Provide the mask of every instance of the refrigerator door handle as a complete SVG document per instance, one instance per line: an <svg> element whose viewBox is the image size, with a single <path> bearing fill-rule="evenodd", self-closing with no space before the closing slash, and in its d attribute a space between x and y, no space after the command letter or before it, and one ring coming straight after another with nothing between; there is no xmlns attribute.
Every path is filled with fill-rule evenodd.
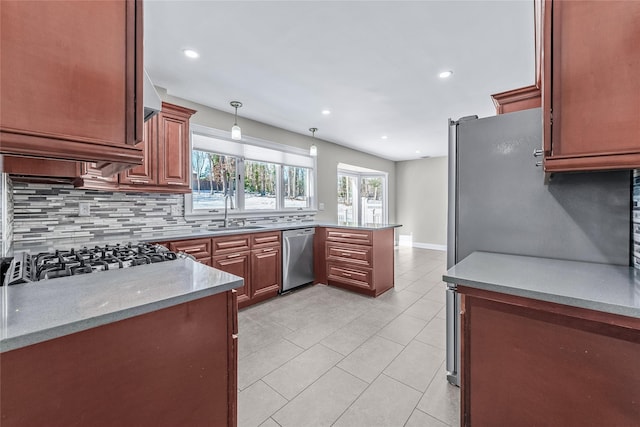
<svg viewBox="0 0 640 427"><path fill-rule="evenodd" d="M448 285L446 292L446 344L446 362L447 378L450 383L455 385L459 385L459 377L458 373L460 361L459 358L459 342L460 338L459 323L459 296L454 287Z"/></svg>

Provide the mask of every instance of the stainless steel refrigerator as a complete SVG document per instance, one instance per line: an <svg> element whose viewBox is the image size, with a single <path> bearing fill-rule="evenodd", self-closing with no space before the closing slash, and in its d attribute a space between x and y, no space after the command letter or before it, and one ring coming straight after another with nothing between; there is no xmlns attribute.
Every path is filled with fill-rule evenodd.
<svg viewBox="0 0 640 427"><path fill-rule="evenodd" d="M475 116L449 122L449 191L447 269L475 251L482 251L622 265L630 264L631 173L627 171L555 174L545 185L543 169L535 164L542 159L534 157L534 150L542 148L542 127L541 108L479 119ZM459 339L459 299L454 285L449 285L447 291L447 376L450 383L459 385L458 373L460 364Z"/></svg>

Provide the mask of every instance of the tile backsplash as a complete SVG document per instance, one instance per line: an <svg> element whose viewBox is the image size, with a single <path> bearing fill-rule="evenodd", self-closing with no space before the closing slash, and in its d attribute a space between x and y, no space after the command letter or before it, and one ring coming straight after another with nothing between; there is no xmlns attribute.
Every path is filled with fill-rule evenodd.
<svg viewBox="0 0 640 427"><path fill-rule="evenodd" d="M640 169L633 170L633 186L632 190L633 194L632 207L632 220L633 242L633 252L632 261L635 268L640 270Z"/></svg>
<svg viewBox="0 0 640 427"><path fill-rule="evenodd" d="M7 173L0 173L0 257L3 257L9 254L13 239L13 220L14 214L13 191L12 181Z"/></svg>
<svg viewBox="0 0 640 427"><path fill-rule="evenodd" d="M179 194L107 192L101 191L76 189L69 185L36 184L15 182L13 186L13 240L16 245L23 249L53 240L91 243L93 241L123 241L153 238L167 234L198 232L212 230L222 225L222 220L187 220L183 217L184 207L184 196ZM250 217L250 223L254 224L294 221L313 221L313 215L297 215L295 216L267 216L258 218ZM79 216L79 203L89 203L90 216ZM245 219L233 217L233 222L245 223ZM172 215L172 210L181 212L176 216Z"/></svg>

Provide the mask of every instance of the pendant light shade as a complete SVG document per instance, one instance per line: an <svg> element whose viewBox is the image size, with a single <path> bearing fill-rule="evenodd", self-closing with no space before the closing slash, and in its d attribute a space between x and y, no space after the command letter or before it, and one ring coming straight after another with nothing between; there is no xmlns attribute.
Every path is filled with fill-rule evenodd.
<svg viewBox="0 0 640 427"><path fill-rule="evenodd" d="M316 157L317 155L317 147L315 143L315 142L311 145L309 153L310 155L311 156ZM315 138L315 132L319 129L315 128L309 128L309 131L312 132L312 138Z"/></svg>
<svg viewBox="0 0 640 427"><path fill-rule="evenodd" d="M242 107L242 103L237 101L233 101L229 104L235 108L234 123L234 124L231 130L231 138L234 140L241 140L242 136L241 133L241 129L237 124L237 108Z"/></svg>

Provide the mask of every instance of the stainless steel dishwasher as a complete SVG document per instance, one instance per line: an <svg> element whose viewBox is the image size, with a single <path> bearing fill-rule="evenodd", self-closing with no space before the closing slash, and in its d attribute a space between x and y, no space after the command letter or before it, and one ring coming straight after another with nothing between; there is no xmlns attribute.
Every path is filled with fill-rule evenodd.
<svg viewBox="0 0 640 427"><path fill-rule="evenodd" d="M283 242L283 271L283 277L281 293L313 281L314 277L313 259L314 257L313 245L315 228L304 228L284 231L282 232Z"/></svg>

